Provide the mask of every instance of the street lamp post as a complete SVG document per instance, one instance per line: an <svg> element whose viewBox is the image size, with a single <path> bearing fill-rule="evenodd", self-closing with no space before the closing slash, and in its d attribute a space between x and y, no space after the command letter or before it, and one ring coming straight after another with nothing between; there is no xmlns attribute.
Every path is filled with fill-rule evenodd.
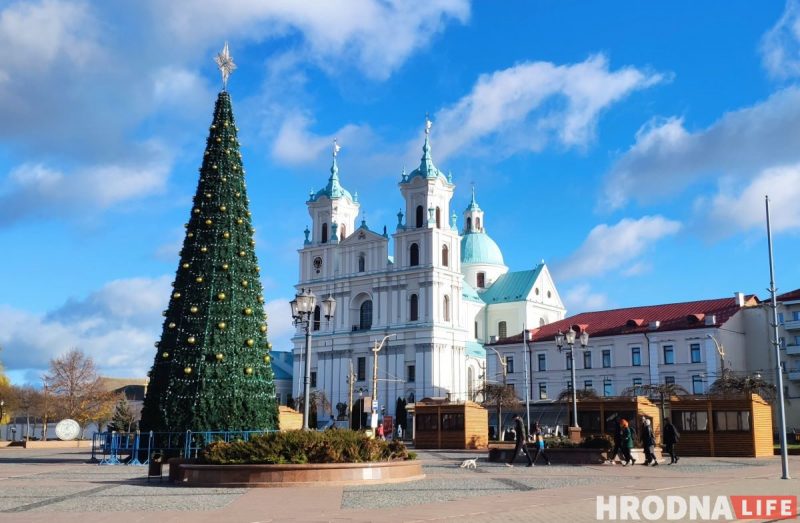
<svg viewBox="0 0 800 523"><path fill-rule="evenodd" d="M311 326L316 305L316 297L310 289L302 289L290 303L294 325L302 325L305 331L305 344L304 357L305 361L304 384L304 397L303 430L309 430L310 408L311 359ZM329 295L326 299L322 301L326 320L330 320L334 314L336 303L334 298Z"/></svg>
<svg viewBox="0 0 800 523"><path fill-rule="evenodd" d="M724 357L725 355L724 348L713 335L707 333L706 337L712 340L720 357L720 375L724 377L725 371L725 364Z"/></svg>
<svg viewBox="0 0 800 523"><path fill-rule="evenodd" d="M378 344L377 339L373 348L373 365L372 388L372 404L370 425L373 429L377 427L377 417L378 393L377 389L378 373L378 353L381 349L386 341L391 337L396 336L396 334L390 334L385 336Z"/></svg>
<svg viewBox="0 0 800 523"><path fill-rule="evenodd" d="M573 418L573 426L569 427L570 440L579 442L581 429L580 429L577 418L577 398L576 375L576 364L574 356L574 352L576 337L575 331L570 327L565 334L559 331L555 338L556 344L560 353L565 350L569 351L571 363L571 380L572 396ZM579 338L581 349L585 350L588 344L589 335L587 331L582 329Z"/></svg>
<svg viewBox="0 0 800 523"><path fill-rule="evenodd" d="M4 407L5 403L3 399L0 399L0 424L2 424L4 419ZM0 434L0 439L2 438L2 434ZM8 430L6 430L7 434Z"/></svg>

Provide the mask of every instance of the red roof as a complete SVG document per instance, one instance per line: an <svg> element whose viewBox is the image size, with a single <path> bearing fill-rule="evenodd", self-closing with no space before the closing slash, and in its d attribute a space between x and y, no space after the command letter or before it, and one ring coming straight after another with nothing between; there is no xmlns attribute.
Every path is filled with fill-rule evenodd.
<svg viewBox="0 0 800 523"><path fill-rule="evenodd" d="M800 288L792 291L776 296L777 301L782 302L800 300Z"/></svg>
<svg viewBox="0 0 800 523"><path fill-rule="evenodd" d="M551 341L559 331L563 332L570 328L577 330L585 329L592 337L601 337L625 334L686 330L722 325L736 313L740 308L735 297L678 303L635 307L602 311L582 313L529 331L533 334L532 341ZM518 334L497 341L497 345L520 343L523 335ZM746 295L745 306L756 306L759 302L755 295ZM710 315L715 315L715 321L707 326L706 321ZM651 323L656 321L660 322L658 328L651 328Z"/></svg>

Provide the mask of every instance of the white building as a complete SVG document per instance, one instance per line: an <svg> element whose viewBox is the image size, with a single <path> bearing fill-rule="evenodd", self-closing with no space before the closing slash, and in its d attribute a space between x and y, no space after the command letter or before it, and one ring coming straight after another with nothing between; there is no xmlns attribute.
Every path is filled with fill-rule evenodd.
<svg viewBox="0 0 800 523"><path fill-rule="evenodd" d="M297 290L311 289L320 300L332 294L338 305L330 323L316 310L313 326L311 386L324 392L332 405L348 402L348 376L352 369L356 401L360 393L371 397L372 349L376 342L391 334L378 355L378 403L392 416L398 397L410 402L426 397L449 397L455 401L470 399L483 383L485 352L482 345L491 336L502 336L522 331L524 325L538 325L563 318L565 311L545 263L529 271L509 272L498 245L486 234L484 214L473 197L463 214L463 232L459 233L456 213L450 208L455 186L451 178L443 174L432 162L427 125L420 166L409 174L403 173L399 186L403 204L394 233L372 231L363 219L358 223L359 201L340 184L336 151L327 185L309 197L306 203L313 223L299 252L300 274ZM300 327L293 338L294 397L302 396L305 338Z"/></svg>

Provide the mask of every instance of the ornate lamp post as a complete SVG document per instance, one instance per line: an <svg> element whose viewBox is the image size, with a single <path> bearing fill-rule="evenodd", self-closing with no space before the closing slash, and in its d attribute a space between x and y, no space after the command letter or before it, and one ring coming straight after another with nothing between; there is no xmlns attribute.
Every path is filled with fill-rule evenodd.
<svg viewBox="0 0 800 523"><path fill-rule="evenodd" d="M311 326L316 305L316 297L310 289L302 289L290 303L294 325L302 325L305 331L305 346L304 355L305 361L304 384L304 398L303 429L308 431L310 412L311 352ZM322 300L323 308L323 312L326 320L330 320L334 315L336 304L335 299L329 295L326 299Z"/></svg>
<svg viewBox="0 0 800 523"><path fill-rule="evenodd" d="M2 424L4 417L4 407L5 403L3 399L0 399L0 424ZM0 433L0 438L2 438L2 436Z"/></svg>
<svg viewBox="0 0 800 523"><path fill-rule="evenodd" d="M571 441L579 441L581 429L578 424L577 415L577 400L576 377L576 364L574 356L574 352L576 339L576 332L570 327L566 333L558 332L555 338L555 341L559 352L569 350L571 365L571 378L573 417L573 426L569 429ZM589 336L587 330L582 330L579 337L581 349L585 350L588 344Z"/></svg>

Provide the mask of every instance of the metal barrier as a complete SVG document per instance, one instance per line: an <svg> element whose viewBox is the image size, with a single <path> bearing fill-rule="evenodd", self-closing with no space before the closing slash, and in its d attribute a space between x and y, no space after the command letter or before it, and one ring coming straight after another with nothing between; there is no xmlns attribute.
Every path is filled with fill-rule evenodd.
<svg viewBox="0 0 800 523"><path fill-rule="evenodd" d="M252 435L258 435L278 431L217 431L155 432L151 431L143 434L139 432L125 433L112 431L94 433L90 461L102 465L119 465L124 464L138 466L148 465L153 455L157 453L161 456L173 455L187 458L196 457L201 450L211 443L220 441L227 442L239 440L247 442ZM98 452L102 452L102 459L98 459ZM120 457L128 453L127 459Z"/></svg>

